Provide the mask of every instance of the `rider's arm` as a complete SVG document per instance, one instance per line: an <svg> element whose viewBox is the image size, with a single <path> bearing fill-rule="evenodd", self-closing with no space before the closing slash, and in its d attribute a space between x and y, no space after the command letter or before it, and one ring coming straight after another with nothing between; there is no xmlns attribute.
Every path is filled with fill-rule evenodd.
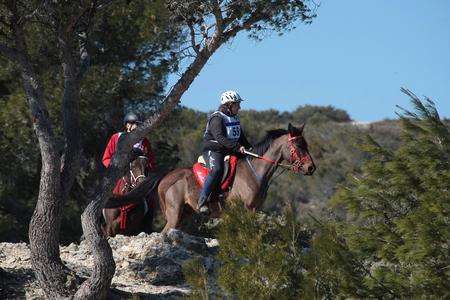
<svg viewBox="0 0 450 300"><path fill-rule="evenodd" d="M112 135L106 147L103 155L102 162L105 167L109 167L109 165L114 154L118 138L118 134L117 133L113 135Z"/></svg>
<svg viewBox="0 0 450 300"><path fill-rule="evenodd" d="M209 129L215 140L223 147L229 150L238 151L241 146L238 142L234 142L229 140L224 134L225 130L222 119L217 116L215 116L210 119L209 124Z"/></svg>

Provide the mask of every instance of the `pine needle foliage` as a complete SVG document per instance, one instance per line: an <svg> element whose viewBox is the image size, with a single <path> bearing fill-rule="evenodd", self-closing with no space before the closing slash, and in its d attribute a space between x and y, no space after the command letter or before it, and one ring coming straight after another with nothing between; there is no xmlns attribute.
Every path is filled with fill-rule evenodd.
<svg viewBox="0 0 450 300"><path fill-rule="evenodd" d="M194 282L189 282L195 289L193 296L202 299L300 299L303 292L302 286L303 278L303 257L311 233L296 221L291 207L280 216L269 216L262 213L251 213L244 207L240 201L230 201L223 214L217 233L217 237L219 241L219 249L216 257L220 264L210 277L214 277L219 289L223 294L219 296L210 289L205 295L205 276L198 276L201 272L202 268L201 264L190 268L190 275L196 278Z"/></svg>
<svg viewBox="0 0 450 300"><path fill-rule="evenodd" d="M418 299L445 299L450 297L450 267L449 262L450 226L450 137L449 130L441 121L433 102L428 98L424 103L408 90L401 90L410 97L416 112L410 112L401 108L403 113L400 115L402 131L400 148L394 152L387 151L369 137L362 148L370 155L363 168L363 175L359 178L355 178L346 186L342 186L332 201L333 205L345 208L348 214L347 220L330 222L320 225L314 240L311 254L308 259L305 291L316 298L372 298L393 299L397 298Z"/></svg>
<svg viewBox="0 0 450 300"><path fill-rule="evenodd" d="M287 210L282 216L270 216L262 214L251 214L240 204L230 205L223 219L223 223L218 234L220 245L218 257L222 264L218 278L220 284L230 295L231 299L289 299L298 298L302 292L302 250L309 233L302 229L295 219L291 209Z"/></svg>
<svg viewBox="0 0 450 300"><path fill-rule="evenodd" d="M210 288L208 282L208 271L199 258L195 258L186 262L183 266L183 273L185 278L188 285L195 287L192 293L184 297L185 300L203 300L214 299L216 298L209 293Z"/></svg>

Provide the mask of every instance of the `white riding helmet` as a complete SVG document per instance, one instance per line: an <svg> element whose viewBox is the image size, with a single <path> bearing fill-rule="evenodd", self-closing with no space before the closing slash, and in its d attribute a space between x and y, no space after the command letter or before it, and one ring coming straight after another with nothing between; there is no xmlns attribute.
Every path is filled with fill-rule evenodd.
<svg viewBox="0 0 450 300"><path fill-rule="evenodd" d="M244 101L236 91L230 91L232 90L224 92L221 96L220 101L221 105L232 102L239 102Z"/></svg>

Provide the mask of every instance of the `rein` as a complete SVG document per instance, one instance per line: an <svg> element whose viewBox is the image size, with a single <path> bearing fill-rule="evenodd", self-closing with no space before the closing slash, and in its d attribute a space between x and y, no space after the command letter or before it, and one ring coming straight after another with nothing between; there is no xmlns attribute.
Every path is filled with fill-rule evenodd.
<svg viewBox="0 0 450 300"><path fill-rule="evenodd" d="M254 157L258 159L260 159L272 164L276 164L281 167L283 167L289 169L293 166L281 163L277 163L276 161L270 159L263 156L261 156L255 153L245 150L244 149L244 153L250 156Z"/></svg>

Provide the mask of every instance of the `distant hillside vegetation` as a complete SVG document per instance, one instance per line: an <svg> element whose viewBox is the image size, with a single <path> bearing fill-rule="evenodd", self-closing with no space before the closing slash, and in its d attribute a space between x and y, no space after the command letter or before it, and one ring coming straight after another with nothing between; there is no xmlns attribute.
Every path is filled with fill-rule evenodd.
<svg viewBox="0 0 450 300"><path fill-rule="evenodd" d="M282 112L274 110L259 111L249 110L240 112L242 124L250 142L254 143L265 135L266 129L287 128L288 123L298 124L306 122L305 134L312 155L318 167L317 171L311 178L285 172L272 181L263 210L269 212L279 211L288 201L293 203L300 217L310 213L319 214L323 206L336 191L336 185L345 181L346 176L359 172L364 156L358 148L358 144L362 136L369 134L382 145L392 149L397 149L400 134L398 122L389 120L361 125L355 124L345 111L328 106L315 106L308 105L298 107L294 112ZM0 159L3 171L0 176L0 241L27 241L28 223L34 208L38 187L40 170L39 153L32 130L14 131L10 136L8 130L15 127L3 127L5 137L11 136L0 148L4 154ZM170 117L159 130L149 137L157 156L157 169L168 170L181 166L191 166L201 151L202 138L208 114L180 107ZM100 160L107 141L105 137L93 136L95 132L85 131L85 135L83 167L74 186L70 199L66 205L62 229L62 243L68 243L81 237L80 215L86 205L93 187L104 170ZM19 141L27 141L27 145L22 145ZM3 122L0 114L0 125Z"/></svg>

